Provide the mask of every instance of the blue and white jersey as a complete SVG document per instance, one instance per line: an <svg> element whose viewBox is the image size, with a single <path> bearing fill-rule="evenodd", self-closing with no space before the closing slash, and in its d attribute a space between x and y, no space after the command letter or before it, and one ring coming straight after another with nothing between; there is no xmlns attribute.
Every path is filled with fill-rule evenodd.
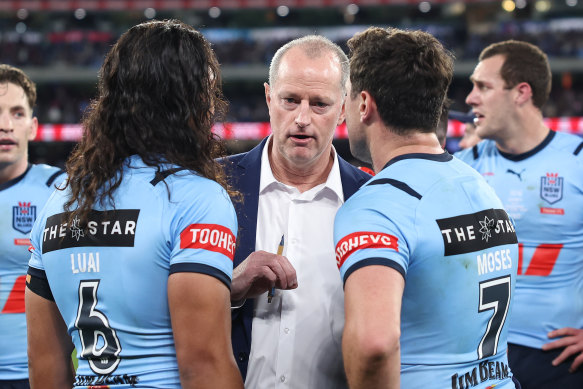
<svg viewBox="0 0 583 389"><path fill-rule="evenodd" d="M30 243L29 237L36 217L55 188L53 184L58 183L64 179L63 171L57 168L45 165L30 165L24 174L0 185L0 380L19 380L28 378L27 341L24 301L25 280L30 254L28 250Z"/></svg>
<svg viewBox="0 0 583 389"><path fill-rule="evenodd" d="M515 220L520 250L514 310L510 322L509 342L529 347L538 348L552 340L546 336L549 331L565 327L583 328L583 164L582 139L574 135L551 131L544 141L532 151L519 155L510 155L500 152L492 140L483 141L473 148L460 152L455 155L471 165L484 177L497 193L511 217Z"/></svg>
<svg viewBox="0 0 583 389"><path fill-rule="evenodd" d="M68 214L62 210L70 192L55 192L35 224L31 238L34 249L30 262L29 275L47 279L53 296L74 343L79 361L75 385L76 389L105 385L112 388L142 387L171 389L181 388L168 304L167 287L169 275L176 272L196 272L215 277L230 288L237 228L237 218L229 196L219 184L189 171L170 166L157 173L155 168L146 166L139 157L133 156L124 164L122 184L113 192L115 208L96 206L89 215L87 230L80 229L76 219L68 225Z"/></svg>
<svg viewBox="0 0 583 389"><path fill-rule="evenodd" d="M472 169L447 153L439 154L406 154L394 159L340 208L335 221L335 235L337 262L344 282L356 269L371 265L388 266L400 272L405 280L401 317L401 387L406 388L488 388L495 384L497 388L515 388L507 360L507 318L510 313L518 258L518 249L514 226L491 187Z"/></svg>

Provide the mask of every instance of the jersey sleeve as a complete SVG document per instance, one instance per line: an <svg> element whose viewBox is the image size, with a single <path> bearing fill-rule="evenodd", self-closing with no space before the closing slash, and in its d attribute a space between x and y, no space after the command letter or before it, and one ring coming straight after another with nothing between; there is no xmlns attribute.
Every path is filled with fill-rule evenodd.
<svg viewBox="0 0 583 389"><path fill-rule="evenodd" d="M31 256L29 260L29 266L26 279L26 284L29 289L36 294L49 300L54 301L54 299L46 275L42 258L42 249L41 245L45 218L44 212L41 211L33 226L30 237L31 245L29 249Z"/></svg>
<svg viewBox="0 0 583 389"><path fill-rule="evenodd" d="M196 188L198 195L193 197L194 190L191 189L190 195L184 192L186 188L181 188L178 200L173 197L172 201L176 207L176 212L170 225L171 245L170 273L183 272L194 272L206 274L217 278L230 288L233 268L233 259L236 245L237 225L237 220L235 211L228 195L224 189L214 182L210 182Z"/></svg>
<svg viewBox="0 0 583 389"><path fill-rule="evenodd" d="M362 267L373 265L387 266L396 270L405 277L409 263L410 250L403 229L406 223L400 223L381 209L376 209L370 206L376 203L370 196L356 196L351 198L341 207L336 216L334 227L334 237L336 258L343 282L356 270Z"/></svg>

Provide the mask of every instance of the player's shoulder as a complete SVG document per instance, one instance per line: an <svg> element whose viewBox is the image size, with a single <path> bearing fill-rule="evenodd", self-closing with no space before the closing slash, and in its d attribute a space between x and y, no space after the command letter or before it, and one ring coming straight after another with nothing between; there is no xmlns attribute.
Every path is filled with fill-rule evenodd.
<svg viewBox="0 0 583 389"><path fill-rule="evenodd" d="M48 165L44 164L32 164L29 170L26 175L27 181L36 184L34 185L45 186L50 188L61 183L65 179L66 175L65 171L61 168Z"/></svg>
<svg viewBox="0 0 583 389"><path fill-rule="evenodd" d="M549 144L553 147L551 148L560 155L568 156L583 161L583 138L577 135L572 134L563 132L555 132L553 141Z"/></svg>
<svg viewBox="0 0 583 389"><path fill-rule="evenodd" d="M455 157L471 165L474 162L482 158L485 158L494 155L496 149L494 140L482 140L477 144L470 148L460 150L453 154Z"/></svg>

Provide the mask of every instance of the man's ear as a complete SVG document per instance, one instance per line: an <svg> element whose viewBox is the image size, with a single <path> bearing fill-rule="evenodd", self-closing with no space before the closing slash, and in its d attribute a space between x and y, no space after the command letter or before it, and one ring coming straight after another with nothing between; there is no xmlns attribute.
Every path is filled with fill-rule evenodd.
<svg viewBox="0 0 583 389"><path fill-rule="evenodd" d="M264 86L266 102L268 106L268 108L271 102L270 89L270 85L266 82L265 81Z"/></svg>
<svg viewBox="0 0 583 389"><path fill-rule="evenodd" d="M377 107L376 102L372 96L368 91L361 91L359 94L359 107L360 121L364 123L370 122L372 118L376 115L377 111Z"/></svg>
<svg viewBox="0 0 583 389"><path fill-rule="evenodd" d="M38 121L37 117L32 117L31 122L31 126L30 131L28 136L28 140L31 141L35 139L37 135L38 127Z"/></svg>
<svg viewBox="0 0 583 389"><path fill-rule="evenodd" d="M522 82L517 85L513 88L515 89L517 93L515 99L516 102L520 105L524 104L530 100L532 100L533 94L531 86L526 82Z"/></svg>
<svg viewBox="0 0 583 389"><path fill-rule="evenodd" d="M341 111L337 122L337 126L341 125L345 120L345 114L346 100L345 98L342 104Z"/></svg>

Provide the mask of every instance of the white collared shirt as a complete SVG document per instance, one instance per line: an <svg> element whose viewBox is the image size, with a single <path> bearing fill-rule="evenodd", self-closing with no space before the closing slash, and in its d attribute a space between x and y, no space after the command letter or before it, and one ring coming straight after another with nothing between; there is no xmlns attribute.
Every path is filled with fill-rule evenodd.
<svg viewBox="0 0 583 389"><path fill-rule="evenodd" d="M252 343L245 386L250 389L278 388L315 389L339 389L347 387L342 362L341 339L344 322L343 289L335 258L333 238L333 225L335 214L344 201L338 159L335 150L333 167L326 181L303 193L296 188L277 181L273 175L268 156L269 138L262 155L256 241L255 249L276 253L281 236L285 236L284 254L295 268L298 282L298 289L286 291L277 289L271 303L267 303L267 293L256 298L252 327Z"/></svg>

